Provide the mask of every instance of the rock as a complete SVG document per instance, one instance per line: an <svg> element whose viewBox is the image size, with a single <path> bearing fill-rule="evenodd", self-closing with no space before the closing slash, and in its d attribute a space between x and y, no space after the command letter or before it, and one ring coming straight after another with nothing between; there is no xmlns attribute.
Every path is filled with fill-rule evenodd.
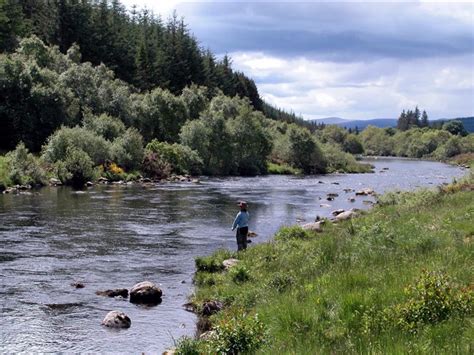
<svg viewBox="0 0 474 355"><path fill-rule="evenodd" d="M258 235L257 233L253 231L249 231L247 235L248 238L254 238L258 236Z"/></svg>
<svg viewBox="0 0 474 355"><path fill-rule="evenodd" d="M383 170L389 170L389 168L388 167L384 167Z"/></svg>
<svg viewBox="0 0 474 355"><path fill-rule="evenodd" d="M338 209L331 212L331 214L335 216L336 216L346 211L343 209Z"/></svg>
<svg viewBox="0 0 474 355"><path fill-rule="evenodd" d="M374 194L374 190L370 188L366 188L361 190L360 190L355 193L357 197L358 196L365 196Z"/></svg>
<svg viewBox="0 0 474 355"><path fill-rule="evenodd" d="M199 337L199 339L204 340L209 340L215 337L216 336L216 332L212 330L202 333Z"/></svg>
<svg viewBox="0 0 474 355"><path fill-rule="evenodd" d="M176 348L172 348L165 350L162 355L175 355L176 353Z"/></svg>
<svg viewBox="0 0 474 355"><path fill-rule="evenodd" d="M30 190L32 187L31 185L27 184L25 185L21 185L17 187L18 190L22 190L22 191L26 190Z"/></svg>
<svg viewBox="0 0 474 355"><path fill-rule="evenodd" d="M183 303L183 308L187 311L193 313L197 312L196 311L196 307L197 308L195 303L193 302L189 302L184 304Z"/></svg>
<svg viewBox="0 0 474 355"><path fill-rule="evenodd" d="M332 182L332 184L337 185L339 185L339 182Z"/></svg>
<svg viewBox="0 0 474 355"><path fill-rule="evenodd" d="M349 200L347 201L351 202L355 202L355 198L353 197L351 197L347 199Z"/></svg>
<svg viewBox="0 0 474 355"><path fill-rule="evenodd" d="M333 201L334 199L334 197L327 197L326 200L329 201Z"/></svg>
<svg viewBox="0 0 474 355"><path fill-rule="evenodd" d="M190 182L195 183L200 183L200 180L198 179L194 179Z"/></svg>
<svg viewBox="0 0 474 355"><path fill-rule="evenodd" d="M53 186L61 186L62 184L62 183L59 179L55 178L51 178L49 181L49 184Z"/></svg>
<svg viewBox="0 0 474 355"><path fill-rule="evenodd" d="M90 187L94 185L91 181L87 181L85 185L88 187Z"/></svg>
<svg viewBox="0 0 474 355"><path fill-rule="evenodd" d="M350 219L355 216L355 212L353 210L349 210L339 214L335 217L335 221L339 221L346 220Z"/></svg>
<svg viewBox="0 0 474 355"><path fill-rule="evenodd" d="M367 200L363 200L362 203L368 205L372 205L375 203L373 201Z"/></svg>
<svg viewBox="0 0 474 355"><path fill-rule="evenodd" d="M103 177L99 177L98 182L101 183L105 184L109 183L109 180L107 178Z"/></svg>
<svg viewBox="0 0 474 355"><path fill-rule="evenodd" d="M84 288L86 286L83 283L79 282L73 282L75 283L71 283L71 286L78 289L80 288Z"/></svg>
<svg viewBox="0 0 474 355"><path fill-rule="evenodd" d="M127 298L128 296L128 290L126 289L113 289L115 290L96 291L96 295L111 297L115 297L120 296L124 298Z"/></svg>
<svg viewBox="0 0 474 355"><path fill-rule="evenodd" d="M346 188L342 190L346 193L349 193L355 190L351 189L352 188Z"/></svg>
<svg viewBox="0 0 474 355"><path fill-rule="evenodd" d="M318 232L322 232L322 226L321 228L322 222L323 221L319 221L317 222L308 223L301 226L304 230L308 230Z"/></svg>
<svg viewBox="0 0 474 355"><path fill-rule="evenodd" d="M129 317L124 313L119 311L111 311L106 315L101 324L107 327L116 328L129 328L131 325L131 321Z"/></svg>
<svg viewBox="0 0 474 355"><path fill-rule="evenodd" d="M226 270L232 267L237 265L240 261L237 259L231 258L223 261L222 264Z"/></svg>
<svg viewBox="0 0 474 355"><path fill-rule="evenodd" d="M139 180L141 183L152 183L152 180L149 178L143 178Z"/></svg>
<svg viewBox="0 0 474 355"><path fill-rule="evenodd" d="M17 192L17 189L14 187L10 187L3 191L3 194L7 194Z"/></svg>
<svg viewBox="0 0 474 355"><path fill-rule="evenodd" d="M112 184L119 185L123 185L124 183L124 181L120 180L118 181L113 181Z"/></svg>
<svg viewBox="0 0 474 355"><path fill-rule="evenodd" d="M329 204L320 204L320 207L328 208L331 207Z"/></svg>
<svg viewBox="0 0 474 355"><path fill-rule="evenodd" d="M148 281L144 281L134 285L130 291L130 302L135 303L155 305L161 303L162 294L162 290L157 287L154 283Z"/></svg>
<svg viewBox="0 0 474 355"><path fill-rule="evenodd" d="M203 303L201 313L204 316L209 316L214 314L222 310L223 306L222 302L214 300L210 300L212 301L207 301Z"/></svg>
<svg viewBox="0 0 474 355"><path fill-rule="evenodd" d="M336 193L329 193L328 192L327 197L331 197L334 198L340 196Z"/></svg>

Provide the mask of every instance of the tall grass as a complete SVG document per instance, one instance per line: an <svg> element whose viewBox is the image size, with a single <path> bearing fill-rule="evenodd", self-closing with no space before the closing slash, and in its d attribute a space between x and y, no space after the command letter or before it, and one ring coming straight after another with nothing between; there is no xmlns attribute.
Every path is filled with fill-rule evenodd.
<svg viewBox="0 0 474 355"><path fill-rule="evenodd" d="M246 282L236 283L231 272L222 271L213 283L199 285L193 299L198 303L211 299L223 301L226 307L218 316L220 320L233 316L236 312L257 313L266 330L266 341L262 342L258 351L262 353L407 353L468 353L474 351L474 297L474 203L473 181L472 176L456 188L387 196L380 205L358 219L326 227L325 232L316 235L298 228L285 228L273 242L256 246L238 255L240 261L239 266L247 272ZM199 275L204 276L207 272L201 271ZM438 295L431 298L422 295Z"/></svg>

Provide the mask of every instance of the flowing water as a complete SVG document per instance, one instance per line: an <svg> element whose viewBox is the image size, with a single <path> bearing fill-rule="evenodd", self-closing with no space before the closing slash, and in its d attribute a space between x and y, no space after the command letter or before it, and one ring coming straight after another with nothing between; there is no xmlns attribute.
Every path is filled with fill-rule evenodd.
<svg viewBox="0 0 474 355"><path fill-rule="evenodd" d="M100 185L81 191L51 187L20 195L0 195L0 352L95 352L158 353L173 345L173 341L184 335L194 335L196 317L182 308L193 288L194 257L208 254L219 248L236 249L235 238L230 226L237 211L236 201L248 200L251 217L250 229L259 233L253 244L267 241L280 226L313 221L316 215L329 217L332 210L340 208L368 208L371 197L359 197L352 203L347 200L355 192L345 193L346 188L358 189L370 187L379 193L390 190L409 190L419 187L440 185L464 174L462 169L439 163L396 159L378 159L371 162L376 166L374 174L315 176L272 176L241 178L203 178L199 184L187 183L154 184L149 186ZM162 303L155 307L136 306L125 300L97 296L94 291L118 288L131 288L134 284L148 279L160 285L164 294ZM121 310L131 317L132 327L125 330L110 330L99 324L109 310ZM80 290L71 286L72 282L82 282L86 286ZM338 193L334 201L325 200L328 193Z"/></svg>

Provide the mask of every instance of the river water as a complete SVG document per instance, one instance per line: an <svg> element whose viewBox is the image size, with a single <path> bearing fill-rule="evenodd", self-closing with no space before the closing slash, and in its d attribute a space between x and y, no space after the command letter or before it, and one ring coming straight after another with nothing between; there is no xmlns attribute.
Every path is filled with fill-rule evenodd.
<svg viewBox="0 0 474 355"><path fill-rule="evenodd" d="M397 159L379 159L371 161L375 166L375 173L296 177L292 176L273 176L240 178L203 178L199 184L189 183L154 184L149 186L100 185L79 192L63 187L49 187L25 195L0 195L0 352L65 352L158 353L173 345L173 341L184 335L194 335L196 317L182 308L193 288L194 257L208 254L219 248L235 249L235 239L230 227L237 210L237 200L248 200L251 217L250 229L259 233L253 244L267 241L281 226L313 221L316 215L329 216L332 210L339 208L368 208L370 197L356 197L356 202L350 203L347 198L355 194L343 192L347 188L358 189L370 187L379 193L390 190L409 190L419 187L440 185L465 174L462 169L440 163ZM117 288L131 288L134 284L147 279L160 285L164 294L162 304L149 308L134 305L125 300L97 296L94 291ZM121 310L131 317L132 327L125 330L110 330L99 324L109 310ZM328 193L340 194L333 202L325 200ZM80 290L71 286L72 282L82 282L86 286Z"/></svg>

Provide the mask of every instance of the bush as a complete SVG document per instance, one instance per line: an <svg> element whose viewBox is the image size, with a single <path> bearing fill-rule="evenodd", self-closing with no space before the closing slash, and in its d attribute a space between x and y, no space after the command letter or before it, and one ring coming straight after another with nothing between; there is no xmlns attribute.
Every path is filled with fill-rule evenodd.
<svg viewBox="0 0 474 355"><path fill-rule="evenodd" d="M471 314L473 310L474 293L467 289L463 290L458 286L452 282L448 276L441 272L434 272L424 271L415 284L411 285L406 289L406 293L409 298L407 302L396 306L392 308L392 312L398 325L407 330L414 332L421 326L425 324L436 324L455 316L462 316Z"/></svg>
<svg viewBox="0 0 474 355"><path fill-rule="evenodd" d="M39 163L37 158L36 158L30 153L23 143L19 143L14 151L7 154L8 167L10 171L6 180L8 182L22 185L26 184L37 185L42 185L46 184L46 173Z"/></svg>
<svg viewBox="0 0 474 355"><path fill-rule="evenodd" d="M353 155L342 151L338 146L325 144L323 147L323 151L325 158L327 162L327 171L330 173L335 172L358 173L362 173L371 172L371 166L367 164L364 164L357 162Z"/></svg>
<svg viewBox="0 0 474 355"><path fill-rule="evenodd" d="M123 169L116 164L117 163L111 162L113 163L107 163L99 167L101 171L101 175L111 181L121 181L126 180L127 177Z"/></svg>
<svg viewBox="0 0 474 355"><path fill-rule="evenodd" d="M142 168L141 166L142 171L147 177L155 179L160 179L168 177L172 173L172 168L170 164L162 159L158 154L148 151L146 153L142 163Z"/></svg>
<svg viewBox="0 0 474 355"><path fill-rule="evenodd" d="M4 189L12 184L12 183L9 177L10 168L9 164L10 164L9 160L7 156L0 156L0 190L4 190Z"/></svg>
<svg viewBox="0 0 474 355"><path fill-rule="evenodd" d="M146 147L147 151L154 153L163 161L170 165L173 173L180 174L184 174L199 175L202 171L203 163L197 152L186 146L177 143L171 144L164 142L160 142L156 140L152 140Z"/></svg>
<svg viewBox="0 0 474 355"><path fill-rule="evenodd" d="M185 337L187 336L183 337L177 342L176 347L175 354L178 355L198 355L203 354L203 351L201 341L187 337Z"/></svg>
<svg viewBox="0 0 474 355"><path fill-rule="evenodd" d="M267 166L267 170L269 174L274 174L295 175L299 175L303 173L300 169L296 169L284 163L279 164L270 162L268 162Z"/></svg>
<svg viewBox="0 0 474 355"><path fill-rule="evenodd" d="M82 127L77 126L72 128L66 127L61 128L48 138L47 142L43 148L43 156L45 160L51 163L54 163L58 161L65 161L68 148L74 148L82 151L87 154L95 165L99 165L104 163L110 159L110 143L104 138L89 130Z"/></svg>
<svg viewBox="0 0 474 355"><path fill-rule="evenodd" d="M131 170L139 168L144 158L143 139L140 133L134 128L130 128L125 131L123 135L114 140L111 147L111 156L114 161L127 170Z"/></svg>
<svg viewBox="0 0 474 355"><path fill-rule="evenodd" d="M232 354L253 353L265 344L265 325L259 320L258 315L252 317L242 314L219 320L213 330L215 333L209 341L210 353L227 354Z"/></svg>
<svg viewBox="0 0 474 355"><path fill-rule="evenodd" d="M68 147L65 160L58 162L56 166L58 178L65 184L71 185L75 187L83 187L86 182L94 179L95 175L94 166L93 162L87 153L75 147Z"/></svg>

